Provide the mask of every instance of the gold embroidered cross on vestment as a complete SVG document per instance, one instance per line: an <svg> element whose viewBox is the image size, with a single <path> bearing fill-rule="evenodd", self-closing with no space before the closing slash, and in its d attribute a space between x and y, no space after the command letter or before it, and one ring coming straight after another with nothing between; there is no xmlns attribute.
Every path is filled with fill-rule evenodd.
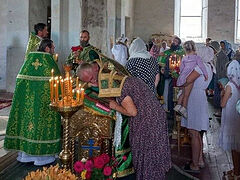
<svg viewBox="0 0 240 180"><path fill-rule="evenodd" d="M39 63L39 60L37 58L36 60L33 64L32 62L32 65L35 66L35 70L37 70L39 66L42 66L42 63Z"/></svg>

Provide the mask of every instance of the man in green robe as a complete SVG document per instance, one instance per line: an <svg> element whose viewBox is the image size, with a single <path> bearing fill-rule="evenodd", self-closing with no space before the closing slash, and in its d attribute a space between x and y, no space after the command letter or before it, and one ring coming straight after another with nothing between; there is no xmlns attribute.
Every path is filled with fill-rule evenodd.
<svg viewBox="0 0 240 180"><path fill-rule="evenodd" d="M25 55L25 59L26 59L29 53L32 52L37 51L37 50L39 47L40 43L43 38L47 38L48 36L48 32L46 24L42 23L37 23L39 24L35 24L34 27L35 32L32 32L30 35L26 51Z"/></svg>
<svg viewBox="0 0 240 180"><path fill-rule="evenodd" d="M54 69L54 75L61 75L57 65L52 56L55 47L52 41L48 39L45 39L41 41L38 52L29 53L27 59L22 66L18 75L17 74L16 86L14 94L12 107L10 112L4 144L4 148L8 150L15 150L19 151L17 160L21 162L34 162L34 165L43 165L51 163L55 161L55 155L60 152L61 145L60 141L61 129L61 120L59 115L49 107L50 101L50 89L49 80L51 77L51 70Z"/></svg>
<svg viewBox="0 0 240 180"><path fill-rule="evenodd" d="M72 65L72 68L75 72L77 68L79 64L80 64L84 61L85 62L93 61L97 59L99 59L98 53L100 53L100 50L93 46L89 44L90 36L89 32L86 30L84 30L80 32L80 45L75 47L72 47L71 52L67 59L66 63Z"/></svg>

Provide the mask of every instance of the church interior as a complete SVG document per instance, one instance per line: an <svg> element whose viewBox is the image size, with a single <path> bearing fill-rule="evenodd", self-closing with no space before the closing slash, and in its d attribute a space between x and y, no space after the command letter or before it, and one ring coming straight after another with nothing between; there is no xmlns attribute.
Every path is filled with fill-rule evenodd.
<svg viewBox="0 0 240 180"><path fill-rule="evenodd" d="M51 172L54 179L149 179L185 180L190 179L212 180L225 179L240 179L240 134L236 126L240 125L240 82L240 0L77 0L24 0L18 1L0 0L0 88L0 180L42 179L41 171ZM198 76L194 80L185 111L183 105L177 110L174 106L179 104L179 92L185 95L187 85L177 86L179 78L184 70L182 65L185 59L194 56L200 57L202 66L207 67L207 77L197 61L198 71L194 68L186 75L190 77L193 72L198 72ZM148 93L139 92L143 87L135 83L128 89L130 96L126 91L130 79L135 73L142 83L149 85L154 69L154 63L157 64L153 82L152 107L139 104L149 102ZM50 128L50 125L24 124L24 119L30 119L37 110L41 113L38 122L48 110L51 117L55 114L58 129ZM48 140L42 144L48 144L45 149L36 145L37 154L28 153L36 147L33 142L43 142L43 136L33 139L28 139L36 126L38 133L49 134L38 129L45 128L59 135L58 140ZM38 48L28 54L26 49L30 47L31 33L35 31L35 36L39 37L35 28L38 23L44 24L48 32L46 37L40 38ZM54 154L54 162L38 165L33 161L19 161L19 153L47 157ZM95 87L92 79L88 81L83 80L85 76L80 69L84 66L88 68L99 68L95 80L99 87ZM147 123L154 125L155 120L151 122L151 114L159 114L158 124L166 122L167 130L158 125L141 126L140 115L142 111ZM113 51L115 45L122 45L126 50L126 62L122 64ZM197 121L199 116L206 118L197 131L190 125L183 125L183 121L192 118ZM199 76L207 86L201 87L203 95L195 94L202 100L196 100L196 107L192 107L196 87ZM199 143L200 148L197 167L195 161L194 150L197 145L193 142L196 137L201 139ZM145 42L140 53L132 53L134 42ZM54 52L50 47L37 54L45 38L49 40ZM228 138L229 133L233 136L234 145L218 143ZM140 54L146 59L154 60L153 64L139 62ZM33 80L35 76L40 76L34 81L39 85L20 85ZM201 56L200 50L205 48L212 57ZM35 75L31 71L37 70L46 67L42 75ZM222 126L227 124L229 118L236 124L228 125L229 132ZM177 36L179 50L171 49ZM41 111L43 97L47 97L47 105ZM16 117L17 122L19 114L24 114L20 123L11 121ZM97 161L109 159L103 166L98 167ZM141 73L145 73L149 67L151 72L142 80ZM88 37L87 46L82 44L84 34ZM236 68L231 77L228 76L230 67ZM124 106L127 97L133 97L128 105ZM134 93L146 100L133 99ZM33 93L37 93L38 101L33 99ZM169 154L159 153L169 148ZM232 111L226 112L230 102ZM132 119L140 123L135 127ZM152 111L157 104L160 110ZM25 151L23 149L30 145L34 146ZM193 46L192 50L187 50L189 44ZM30 107L31 102L40 103ZM164 164L169 155L169 163ZM238 85L234 82L235 75L237 80ZM167 140L161 140L166 134ZM168 49L163 49L164 42ZM136 61L130 64L131 58ZM144 135L138 138L137 133ZM46 61L54 61L47 65ZM132 74L134 67L138 69ZM19 125L28 127L21 129ZM13 147L20 142L18 148ZM153 147L160 144L161 148ZM44 153L47 148L52 150ZM30 88L30 94L25 96ZM19 140L12 142L15 137ZM187 76L184 83L188 83ZM50 141L56 143L51 146ZM118 145L115 141L122 141ZM161 163L156 161L161 158ZM233 65L237 61L237 67ZM48 179L51 176L43 176ZM93 49L87 50L88 46ZM210 59L205 61L205 57Z"/></svg>

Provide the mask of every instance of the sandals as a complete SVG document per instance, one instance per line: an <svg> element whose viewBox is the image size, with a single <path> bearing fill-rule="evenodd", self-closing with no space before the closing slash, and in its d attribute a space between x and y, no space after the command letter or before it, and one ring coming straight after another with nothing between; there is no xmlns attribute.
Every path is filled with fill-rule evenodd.
<svg viewBox="0 0 240 180"><path fill-rule="evenodd" d="M192 169L191 168L190 164L185 164L184 168L182 169L186 172L198 174L200 173L200 170L196 170Z"/></svg>

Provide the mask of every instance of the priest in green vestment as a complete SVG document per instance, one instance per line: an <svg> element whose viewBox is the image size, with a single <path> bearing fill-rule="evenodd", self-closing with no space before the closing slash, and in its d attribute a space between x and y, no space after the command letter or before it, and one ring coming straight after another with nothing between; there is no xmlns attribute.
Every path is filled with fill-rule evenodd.
<svg viewBox="0 0 240 180"><path fill-rule="evenodd" d="M98 53L100 53L100 50L93 46L89 44L90 36L89 32L86 30L84 30L80 32L80 44L79 46L75 46L71 48L71 52L66 61L66 63L72 65L72 68L75 72L78 65L79 63L80 65L83 61L86 62L95 61L93 60L99 59Z"/></svg>
<svg viewBox="0 0 240 180"><path fill-rule="evenodd" d="M38 52L30 52L21 69L17 76L15 92L14 93L12 106L8 122L4 144L4 148L8 150L15 150L19 151L17 160L21 162L34 162L34 165L43 165L51 163L55 161L55 155L59 153L61 149L61 145L60 140L61 136L61 120L59 115L49 107L50 101L50 89L49 80L51 77L51 71L53 68L55 76L60 75L60 72L57 65L52 56L55 47L52 41L48 39L45 39L41 41Z"/></svg>
<svg viewBox="0 0 240 180"><path fill-rule="evenodd" d="M34 27L35 32L32 32L29 37L28 43L25 55L25 61L27 57L30 52L34 52L38 49L42 39L45 38L47 38L48 34L48 32L46 24L42 23L37 23L39 24L35 24Z"/></svg>

